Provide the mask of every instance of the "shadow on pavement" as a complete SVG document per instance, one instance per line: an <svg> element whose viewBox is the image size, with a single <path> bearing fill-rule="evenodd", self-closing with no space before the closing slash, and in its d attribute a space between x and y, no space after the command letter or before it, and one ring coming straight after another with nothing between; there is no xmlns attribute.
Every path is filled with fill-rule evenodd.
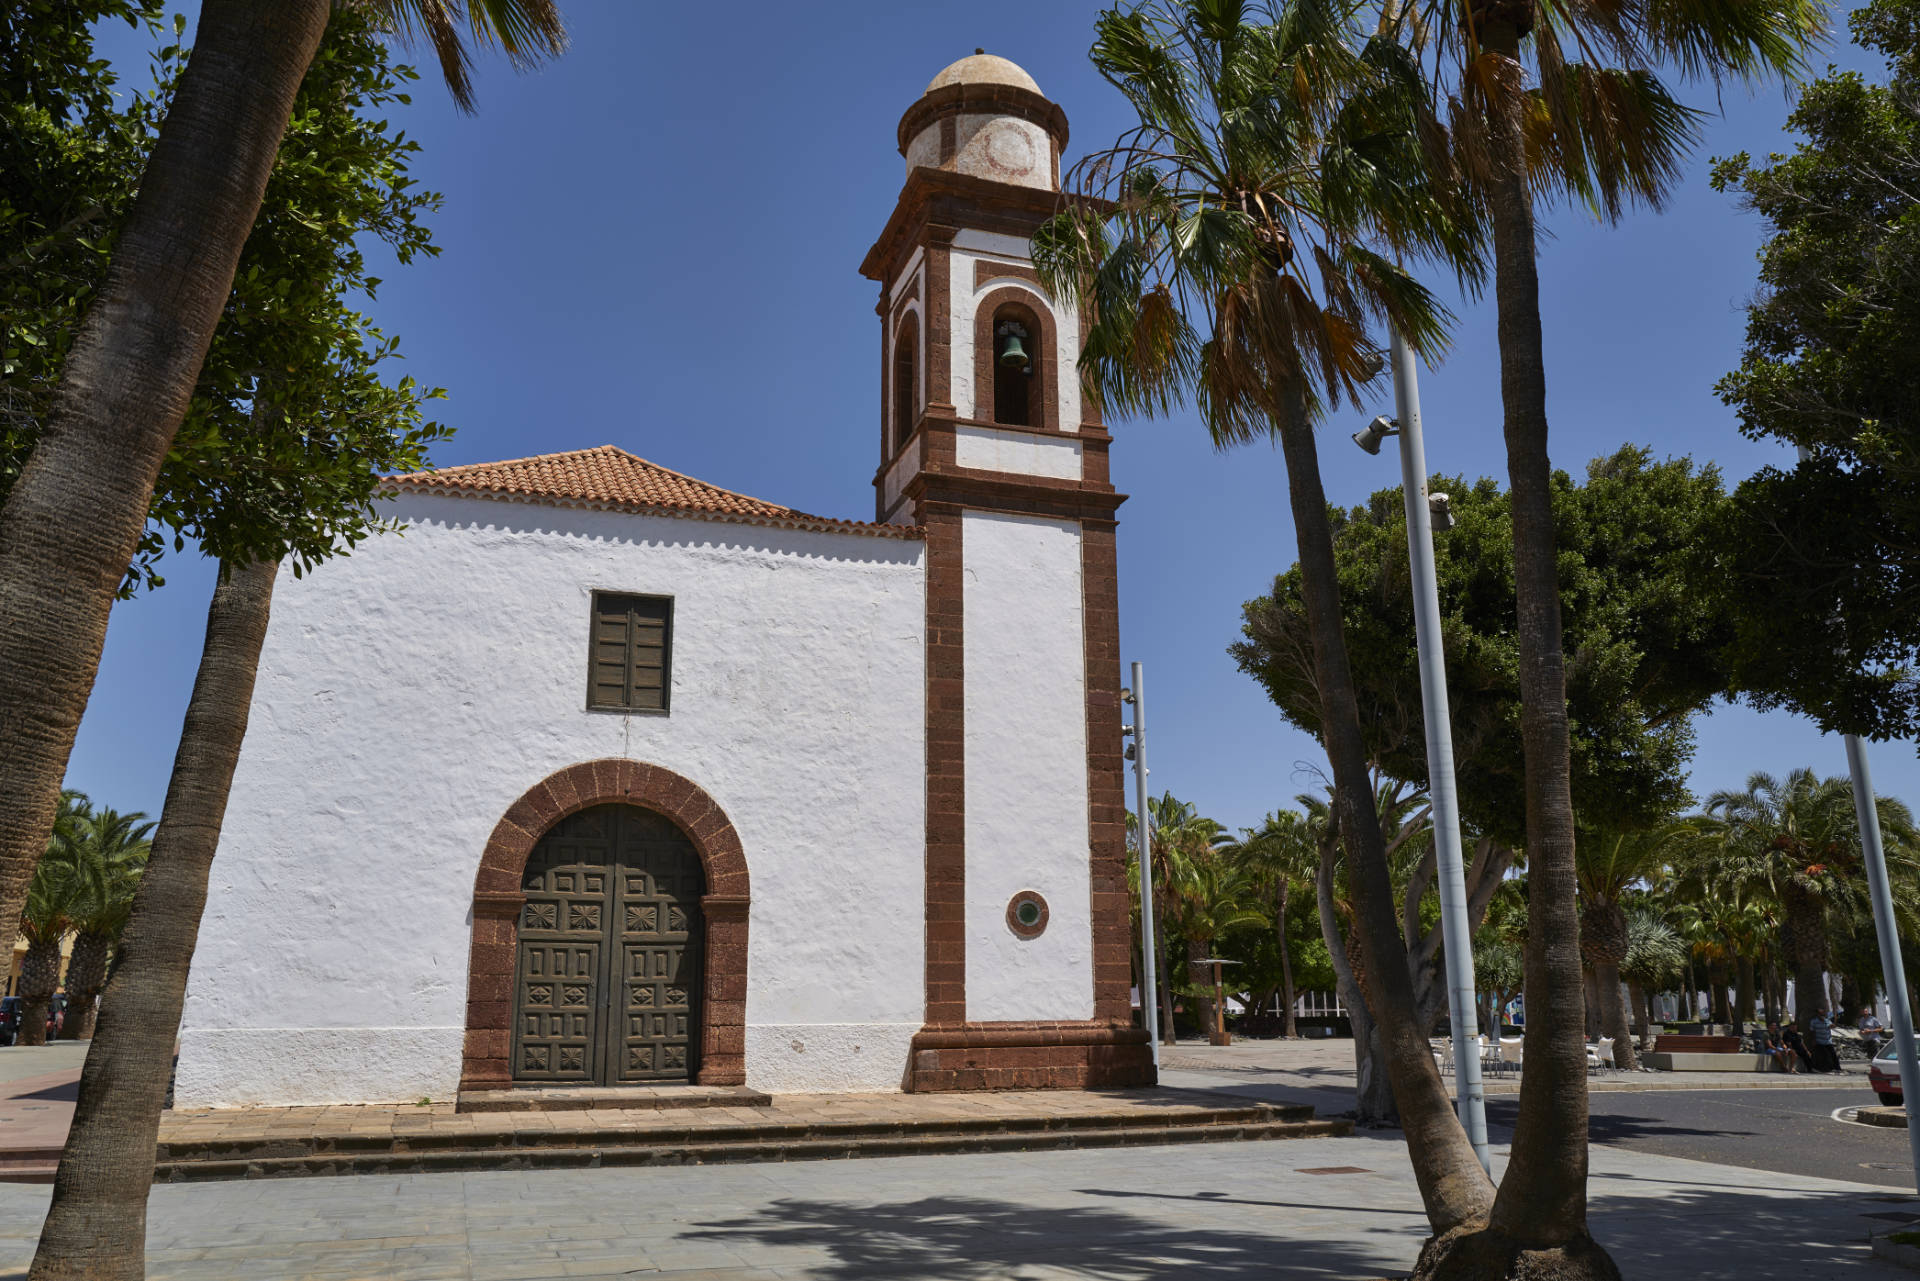
<svg viewBox="0 0 1920 1281"><path fill-rule="evenodd" d="M1337 1278L1376 1277L1395 1271L1395 1255L1410 1259L1418 1243L1397 1233L1370 1250L1350 1237L1319 1239L1266 1235L1251 1221L1237 1225L1172 1226L1117 1211L1081 1208L1029 1207L983 1198L943 1196L877 1206L828 1201L780 1200L751 1215L704 1225L682 1238L785 1247L810 1247L828 1252L832 1262L807 1270L809 1278L894 1278L904 1281L1023 1278L1053 1275L1112 1278Z"/></svg>

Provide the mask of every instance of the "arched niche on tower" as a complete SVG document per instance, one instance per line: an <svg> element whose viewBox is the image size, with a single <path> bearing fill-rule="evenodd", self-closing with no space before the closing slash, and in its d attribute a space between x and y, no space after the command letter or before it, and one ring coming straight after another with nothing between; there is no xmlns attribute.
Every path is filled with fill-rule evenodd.
<svg viewBox="0 0 1920 1281"><path fill-rule="evenodd" d="M1051 309L1044 299L1023 285L1003 285L977 299L974 319L975 391L974 419L1005 426L1059 431L1057 331ZM1027 333L1023 343L1031 359L1030 372L1004 368L999 364L1003 325L1018 325ZM1023 380L1025 415L1007 415L1006 410L1012 397L1004 380Z"/></svg>
<svg viewBox="0 0 1920 1281"><path fill-rule="evenodd" d="M920 407L924 401L919 317L917 306L904 309L896 321L889 367L890 456L898 453L910 438L918 422Z"/></svg>

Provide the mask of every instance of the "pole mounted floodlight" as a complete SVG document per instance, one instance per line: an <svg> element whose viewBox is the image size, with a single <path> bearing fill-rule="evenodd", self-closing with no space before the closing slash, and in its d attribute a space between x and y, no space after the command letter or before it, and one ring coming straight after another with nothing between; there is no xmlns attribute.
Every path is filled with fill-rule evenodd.
<svg viewBox="0 0 1920 1281"><path fill-rule="evenodd" d="M1434 492L1427 495L1431 521L1431 526L1434 531L1443 531L1453 528L1458 522L1451 510L1449 494L1442 492Z"/></svg>
<svg viewBox="0 0 1920 1281"><path fill-rule="evenodd" d="M1399 427L1395 421L1384 416L1377 416L1360 432L1353 434L1352 438L1357 445L1370 455L1378 455L1383 442L1387 437L1399 434Z"/></svg>

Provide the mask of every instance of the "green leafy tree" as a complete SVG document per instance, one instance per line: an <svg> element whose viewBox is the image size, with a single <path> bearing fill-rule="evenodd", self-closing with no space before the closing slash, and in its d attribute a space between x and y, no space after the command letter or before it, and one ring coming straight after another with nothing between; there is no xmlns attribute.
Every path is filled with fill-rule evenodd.
<svg viewBox="0 0 1920 1281"><path fill-rule="evenodd" d="M1311 882L1318 859L1318 848L1306 820L1296 811L1284 810L1268 814L1258 828L1244 829L1237 855L1247 866L1262 898L1272 903L1272 918L1282 975L1280 984L1283 1015L1282 1036L1297 1036L1295 979L1288 935L1288 915L1294 889Z"/></svg>
<svg viewBox="0 0 1920 1281"><path fill-rule="evenodd" d="M1580 948L1592 974L1599 1001L1599 1027L1602 1034L1612 1039L1615 1066L1628 1071L1638 1067L1629 1024L1629 1012L1622 994L1623 973L1631 947L1631 928L1627 906L1630 890L1684 858L1699 838L1696 827L1675 819L1651 828L1630 831L1596 830L1583 833L1575 857L1581 903Z"/></svg>
<svg viewBox="0 0 1920 1281"><path fill-rule="evenodd" d="M1378 985L1369 992L1429 1220L1442 1233L1484 1215L1491 1191L1446 1096L1415 1009L1344 647L1336 572L1313 428L1317 417L1379 376L1385 322L1423 354L1440 347L1445 312L1401 260L1430 260L1472 277L1479 265L1474 213L1442 166L1439 133L1421 66L1403 47L1363 31L1354 9L1313 0L1283 0L1267 9L1216 0L1104 10L1097 22L1092 64L1124 97L1138 125L1076 166L1066 185L1081 196L1036 235L1033 257L1055 295L1079 297L1090 315L1079 366L1091 396L1116 414L1162 415L1191 400L1217 448L1264 438L1280 442L1326 707L1323 717L1358 934Z"/></svg>
<svg viewBox="0 0 1920 1281"><path fill-rule="evenodd" d="M380 472L418 469L443 429L423 418L427 393L408 379L385 382L380 368L396 349L352 303L372 289L356 239L383 238L402 260L433 249L420 218L439 198L413 189L405 170L414 148L380 116L404 95L411 72L391 66L379 32L359 10L336 15L307 72L282 145L286 163L270 180L217 333L153 504L153 529L179 547L190 539L221 564L201 662L149 867L135 894L118 965L109 979L32 1276L138 1277L142 1264L146 1193L189 967L280 564L301 570L388 526L372 504ZM158 109L175 110L167 95L181 51L162 51ZM156 536L144 563L147 578L163 546Z"/></svg>
<svg viewBox="0 0 1920 1281"><path fill-rule="evenodd" d="M55 816L60 781L95 676L113 600L142 543L156 483L191 406L203 363L223 315L301 86L330 20L370 16L400 33L428 38L457 102L470 106L469 43L499 48L521 66L562 49L565 38L553 0L376 0L349 6L327 0L205 0L199 11L194 46L140 173L132 205L115 238L106 275L72 340L33 449L0 510L0 916L16 913ZM62 14L59 4L29 2L27 18ZM55 59L72 74L74 27Z"/></svg>
<svg viewBox="0 0 1920 1281"><path fill-rule="evenodd" d="M1604 813L1617 829L1650 825L1688 803L1684 775L1693 745L1691 722L1725 687L1715 651L1730 635L1696 568L1701 540L1720 518L1726 501L1716 468L1697 468L1686 458L1655 461L1644 448L1628 446L1589 464L1583 484L1558 471L1553 482L1566 639L1574 798L1582 813ZM1510 615L1514 589L1510 503L1492 481L1434 477L1431 489L1450 494L1457 524L1434 541L1461 810L1471 826L1518 846L1527 835L1518 643ZM1428 776L1403 506L1397 488L1374 493L1366 506L1331 514L1343 609L1369 757L1392 778L1423 786ZM1228 648L1238 666L1258 681L1290 724L1317 736L1321 730L1320 701L1309 649L1301 571L1297 564L1276 579L1272 593L1244 605L1242 638Z"/></svg>
<svg viewBox="0 0 1920 1281"><path fill-rule="evenodd" d="M1724 543L1729 549L1724 606L1739 624L1731 661L1739 682L1759 706L1785 706L1808 715L1829 731L1902 738L1920 735L1920 614L1911 605L1920 576L1920 361L1920 174L1920 2L1875 0L1848 17L1855 43L1885 56L1889 75L1884 85L1840 71L1806 85L1786 126L1806 138L1792 152L1756 165L1746 153L1717 163L1712 183L1764 218L1770 235L1760 251L1759 290L1750 306L1743 360L1716 388L1750 438L1789 443L1811 453L1793 469L1765 467L1740 486Z"/></svg>

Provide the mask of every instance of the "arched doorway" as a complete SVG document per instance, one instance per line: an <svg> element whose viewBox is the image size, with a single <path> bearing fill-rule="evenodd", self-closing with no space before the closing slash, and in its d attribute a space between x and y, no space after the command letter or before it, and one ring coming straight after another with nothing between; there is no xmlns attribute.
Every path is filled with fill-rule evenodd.
<svg viewBox="0 0 1920 1281"><path fill-rule="evenodd" d="M699 1069L704 923L701 901L706 889L700 854L688 836L668 818L637 805L599 804L558 820L538 841L525 863L515 964L512 1069L516 1084L614 1085L692 1081Z"/></svg>

